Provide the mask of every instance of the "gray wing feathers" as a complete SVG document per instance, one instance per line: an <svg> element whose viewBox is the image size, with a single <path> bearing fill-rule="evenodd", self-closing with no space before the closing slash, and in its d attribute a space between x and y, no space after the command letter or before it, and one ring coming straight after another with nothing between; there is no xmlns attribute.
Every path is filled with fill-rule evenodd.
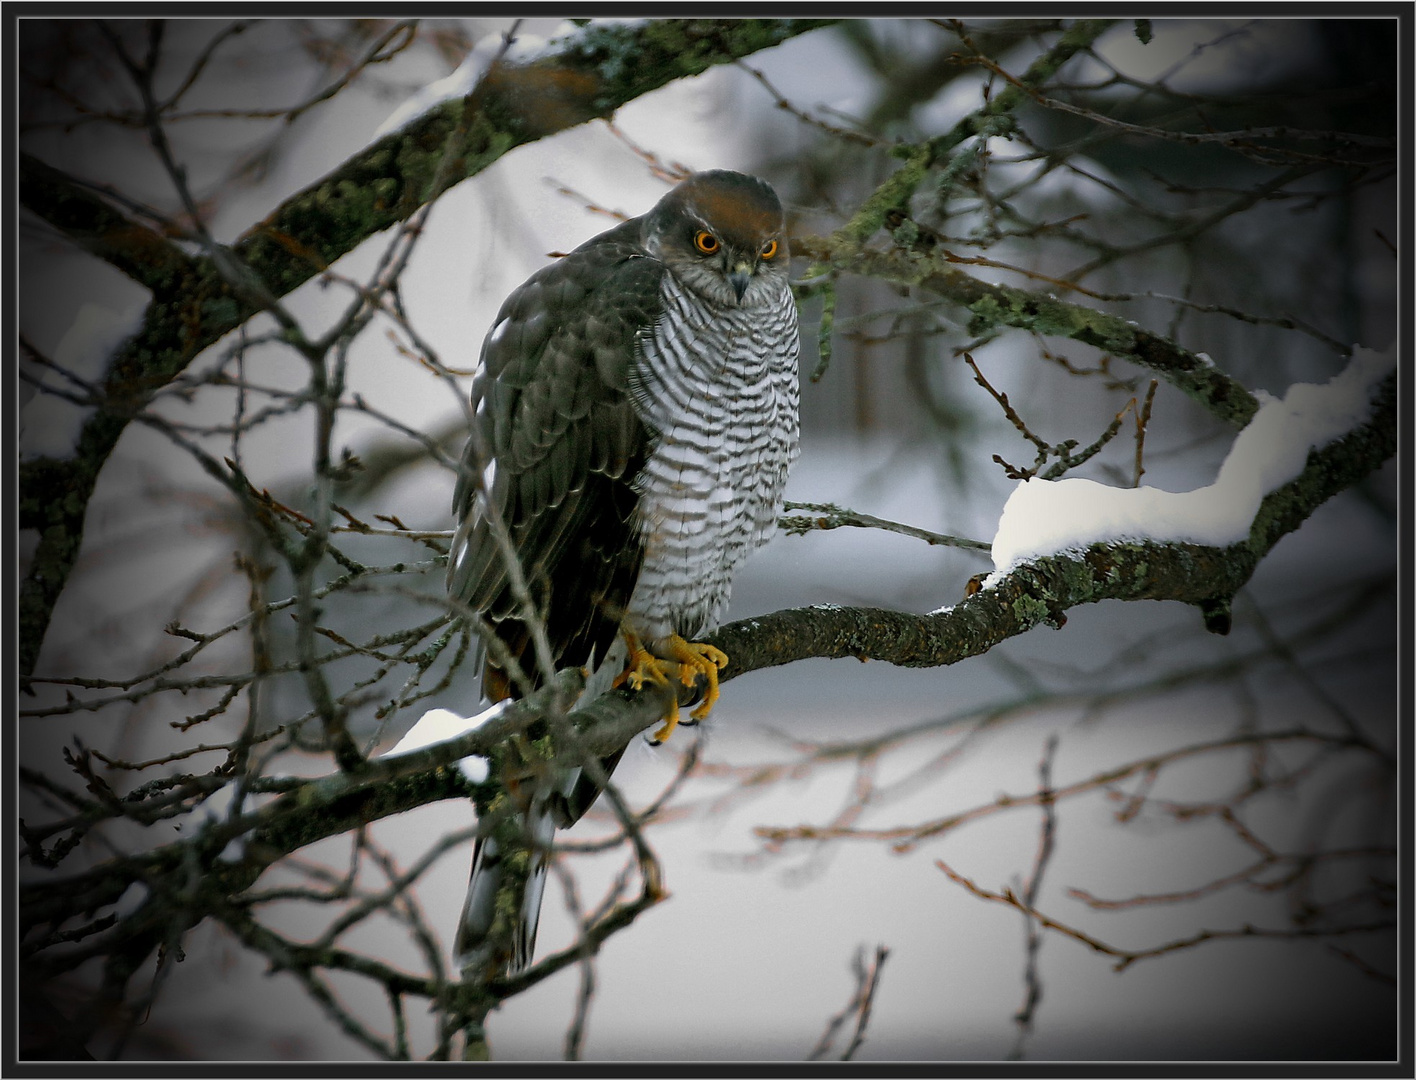
<svg viewBox="0 0 1416 1080"><path fill-rule="evenodd" d="M619 480L653 438L628 402L626 390L638 334L653 321L663 266L612 232L540 271L507 299L484 345L472 396L482 443L495 462L489 495L507 526L525 569L550 568L562 557L571 530L585 513L574 498L593 473ZM449 591L479 613L493 612L507 585L507 573L484 515L473 506L479 473L476 438L469 440L454 498L454 512L460 522L449 565Z"/></svg>

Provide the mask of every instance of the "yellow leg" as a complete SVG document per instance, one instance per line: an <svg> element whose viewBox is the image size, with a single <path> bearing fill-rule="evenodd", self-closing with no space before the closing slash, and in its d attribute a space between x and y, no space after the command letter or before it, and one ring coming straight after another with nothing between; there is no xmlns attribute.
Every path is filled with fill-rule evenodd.
<svg viewBox="0 0 1416 1080"><path fill-rule="evenodd" d="M707 678L707 687L703 701L691 713L692 721L697 722L706 718L719 698L718 671L728 664L728 656L712 646L689 642L676 634L670 635L666 643L673 660L662 660L645 650L635 635L626 630L625 637L629 650L626 669L614 680L615 688L626 683L639 690L646 680L662 685L669 685L669 676L664 669L667 664L678 666L679 680L686 686L693 686L700 674ZM664 724L650 739L657 744L667 739L679 723L679 710L676 701L664 713Z"/></svg>

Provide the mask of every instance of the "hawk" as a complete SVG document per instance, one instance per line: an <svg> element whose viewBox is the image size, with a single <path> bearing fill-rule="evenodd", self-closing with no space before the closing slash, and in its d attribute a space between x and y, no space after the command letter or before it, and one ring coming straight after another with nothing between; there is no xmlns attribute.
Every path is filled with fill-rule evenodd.
<svg viewBox="0 0 1416 1080"><path fill-rule="evenodd" d="M739 563L773 534L790 465L799 454L797 312L788 280L789 253L781 204L771 185L747 174L717 170L691 174L646 213L606 231L534 274L505 300L484 342L471 394L474 420L452 506L458 523L448 560L449 593L486 620L505 649L485 649L482 694L492 702L523 692L495 654L512 656L533 687L541 681L535 642L504 553L509 540L544 630L554 667L585 666L594 685L680 681L704 687L691 719L704 719L718 698L718 673L729 657L695 640L718 626ZM515 972L530 963L551 836L580 818L599 791L586 777L548 784L543 776L516 792L518 831L515 843L482 834L453 951L462 966ZM654 739L662 742L679 722L675 704ZM530 858L511 858L513 845Z"/></svg>

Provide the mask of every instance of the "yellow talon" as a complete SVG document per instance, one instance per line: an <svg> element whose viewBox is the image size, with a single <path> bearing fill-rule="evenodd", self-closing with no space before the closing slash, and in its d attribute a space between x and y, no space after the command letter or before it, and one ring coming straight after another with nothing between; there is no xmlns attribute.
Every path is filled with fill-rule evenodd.
<svg viewBox="0 0 1416 1080"><path fill-rule="evenodd" d="M645 650L635 635L626 631L625 636L629 651L626 668L614 681L613 686L618 687L628 682L636 691L641 688L646 680L668 686L669 678L664 666L676 662L680 680L684 686L693 686L700 674L706 677L707 685L703 700L690 715L696 723L706 718L719 698L718 672L729 664L727 655L711 645L689 642L677 634L670 635L665 644L673 660L663 660ZM679 724L679 709L676 699L665 712L663 725L650 739L657 744L667 739Z"/></svg>
<svg viewBox="0 0 1416 1080"><path fill-rule="evenodd" d="M664 669L665 662L644 649L636 635L626 630L624 635L628 648L628 655L625 668L612 683L612 688L617 688L627 683L635 690L641 689L646 680L667 686L670 680ZM650 738L656 744L662 743L676 727L679 721L679 712L676 696L664 713L664 726Z"/></svg>
<svg viewBox="0 0 1416 1080"><path fill-rule="evenodd" d="M663 669L661 661L643 648L636 636L626 631L624 635L628 648L628 655L625 668L612 683L612 688L617 688L628 682L634 690L641 689L646 679L662 685L667 685L669 680Z"/></svg>
<svg viewBox="0 0 1416 1080"><path fill-rule="evenodd" d="M689 642L675 633L668 640L668 646L673 655L681 664L680 679L685 686L693 686L700 674L706 676L707 686L703 700L690 714L693 721L701 721L709 715L720 696L718 676L719 670L726 668L729 661L727 655L715 647L700 643Z"/></svg>
<svg viewBox="0 0 1416 1080"><path fill-rule="evenodd" d="M666 713L663 726L650 737L651 743L656 746L662 744L672 733L680 723L678 706L674 705L669 713Z"/></svg>

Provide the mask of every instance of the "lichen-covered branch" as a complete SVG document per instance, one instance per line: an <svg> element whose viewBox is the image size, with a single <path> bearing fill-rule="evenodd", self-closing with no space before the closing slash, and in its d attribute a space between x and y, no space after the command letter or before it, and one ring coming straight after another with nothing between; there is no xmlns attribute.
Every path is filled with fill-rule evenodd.
<svg viewBox="0 0 1416 1080"><path fill-rule="evenodd" d="M1116 21L1105 19L1082 19L1075 22L1061 34L1051 48L1036 58L1016 84L1009 84L979 109L962 118L947 132L917 146L900 146L894 152L905 159L905 164L864 201L848 223L834 234L833 239L847 251L854 251L884 226L890 212L904 209L931 167L943 160L948 153L969 138L1007 133L1013 129L1011 113L1028 98L1028 90L1044 83L1079 51L1088 47Z"/></svg>
<svg viewBox="0 0 1416 1080"><path fill-rule="evenodd" d="M856 249L834 236L792 238L792 251L850 273L916 286L945 298L970 311L969 333L976 336L1000 327L1024 329L1046 336L1073 339L1155 371L1217 418L1241 428L1259 408L1251 392L1215 366L1166 337L1140 327L1123 318L1046 294L983 281L953 266L945 255L904 250Z"/></svg>
<svg viewBox="0 0 1416 1080"><path fill-rule="evenodd" d="M178 286L192 268L192 260L165 237L120 210L89 187L27 153L19 153L19 193L21 205L88 252L99 257L154 293L168 293Z"/></svg>

